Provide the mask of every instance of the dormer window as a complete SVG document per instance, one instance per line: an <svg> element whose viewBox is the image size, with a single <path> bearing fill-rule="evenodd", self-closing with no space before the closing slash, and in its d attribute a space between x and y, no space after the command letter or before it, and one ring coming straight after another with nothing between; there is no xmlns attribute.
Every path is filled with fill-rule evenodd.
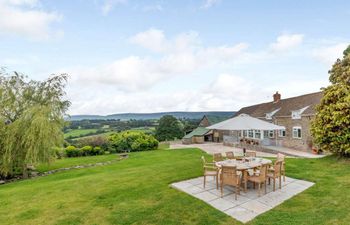
<svg viewBox="0 0 350 225"><path fill-rule="evenodd" d="M303 108L298 110L293 110L291 115L292 117L292 119L301 119L301 117L302 113L310 106L307 106Z"/></svg>
<svg viewBox="0 0 350 225"><path fill-rule="evenodd" d="M272 120L273 115L277 113L280 109L280 108L277 109L269 113L266 113L266 118L265 116L266 120Z"/></svg>

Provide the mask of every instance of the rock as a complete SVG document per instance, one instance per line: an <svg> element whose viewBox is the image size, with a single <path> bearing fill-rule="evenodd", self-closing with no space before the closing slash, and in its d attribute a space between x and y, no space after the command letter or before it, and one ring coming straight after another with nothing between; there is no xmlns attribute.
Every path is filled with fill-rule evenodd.
<svg viewBox="0 0 350 225"><path fill-rule="evenodd" d="M0 185L7 183L4 181L4 180L0 180Z"/></svg>
<svg viewBox="0 0 350 225"><path fill-rule="evenodd" d="M31 172L31 177L37 177L39 173L35 171Z"/></svg>

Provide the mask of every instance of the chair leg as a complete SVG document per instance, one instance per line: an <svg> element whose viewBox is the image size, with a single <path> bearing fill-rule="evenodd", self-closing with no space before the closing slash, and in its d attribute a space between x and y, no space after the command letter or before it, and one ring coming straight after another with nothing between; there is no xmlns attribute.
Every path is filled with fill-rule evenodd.
<svg viewBox="0 0 350 225"><path fill-rule="evenodd" d="M275 191L276 181L275 177L273 180L273 191Z"/></svg>
<svg viewBox="0 0 350 225"><path fill-rule="evenodd" d="M204 175L204 176L203 188L205 188L206 180L206 176Z"/></svg>
<svg viewBox="0 0 350 225"><path fill-rule="evenodd" d="M238 189L237 191L237 186L235 186L235 200L237 200L237 193Z"/></svg>
<svg viewBox="0 0 350 225"><path fill-rule="evenodd" d="M267 193L266 182L266 181L265 179L264 185L265 191L265 195Z"/></svg>
<svg viewBox="0 0 350 225"><path fill-rule="evenodd" d="M220 187L221 191L221 199L223 196L223 184L219 185L222 187Z"/></svg>
<svg viewBox="0 0 350 225"><path fill-rule="evenodd" d="M261 183L258 183L258 195L260 198L260 189Z"/></svg>
<svg viewBox="0 0 350 225"><path fill-rule="evenodd" d="M279 189L281 189L281 181L282 179L281 178L283 177L279 176Z"/></svg>
<svg viewBox="0 0 350 225"><path fill-rule="evenodd" d="M269 176L268 181L269 186L271 184L271 180Z"/></svg>
<svg viewBox="0 0 350 225"><path fill-rule="evenodd" d="M218 176L216 176L216 187L218 190Z"/></svg>

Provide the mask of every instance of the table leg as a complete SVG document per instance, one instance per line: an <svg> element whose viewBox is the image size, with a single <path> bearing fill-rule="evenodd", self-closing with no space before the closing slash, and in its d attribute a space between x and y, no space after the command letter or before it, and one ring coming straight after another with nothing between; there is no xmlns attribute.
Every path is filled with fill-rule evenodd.
<svg viewBox="0 0 350 225"><path fill-rule="evenodd" d="M244 191L246 194L247 190L247 178L248 174L247 176L247 170L243 170L242 173L243 171L243 175L244 187Z"/></svg>

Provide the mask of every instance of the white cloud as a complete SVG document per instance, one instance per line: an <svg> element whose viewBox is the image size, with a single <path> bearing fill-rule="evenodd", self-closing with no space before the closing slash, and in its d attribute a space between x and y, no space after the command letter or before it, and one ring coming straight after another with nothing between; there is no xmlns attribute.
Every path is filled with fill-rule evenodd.
<svg viewBox="0 0 350 225"><path fill-rule="evenodd" d="M25 36L31 39L46 39L52 36L57 34L61 35L63 31L56 31L51 28L51 25L56 22L58 22L62 19L62 15L55 12L48 12L37 8L39 1L37 0L0 0L0 34L14 34L20 36Z"/></svg>
<svg viewBox="0 0 350 225"><path fill-rule="evenodd" d="M104 2L101 7L101 8L103 15L107 15L111 11L118 5L126 4L128 0L104 0Z"/></svg>
<svg viewBox="0 0 350 225"><path fill-rule="evenodd" d="M296 47L300 45L303 41L304 35L302 34L286 34L278 36L276 42L272 43L270 46L273 51L287 51Z"/></svg>
<svg viewBox="0 0 350 225"><path fill-rule="evenodd" d="M317 49L313 50L312 55L314 58L327 65L332 65L337 59L338 58L342 58L343 54L343 52L347 47L350 44L348 43L338 43L336 44L331 45L315 48Z"/></svg>
<svg viewBox="0 0 350 225"><path fill-rule="evenodd" d="M144 32L139 33L130 38L130 42L136 44L153 52L161 53L161 57L151 57L129 56L102 65L84 68L79 68L71 69L70 72L77 83L82 82L88 84L97 84L112 85L120 91L128 92L132 92L148 90L155 86L161 82L177 77L193 76L194 73L227 62L228 64L242 55L247 47L243 42L233 46L203 47L196 32L189 32L180 34L171 39L167 39L162 30L151 29Z"/></svg>
<svg viewBox="0 0 350 225"><path fill-rule="evenodd" d="M201 6L202 7L200 8L207 9L221 2L221 0L205 0L204 4Z"/></svg>

